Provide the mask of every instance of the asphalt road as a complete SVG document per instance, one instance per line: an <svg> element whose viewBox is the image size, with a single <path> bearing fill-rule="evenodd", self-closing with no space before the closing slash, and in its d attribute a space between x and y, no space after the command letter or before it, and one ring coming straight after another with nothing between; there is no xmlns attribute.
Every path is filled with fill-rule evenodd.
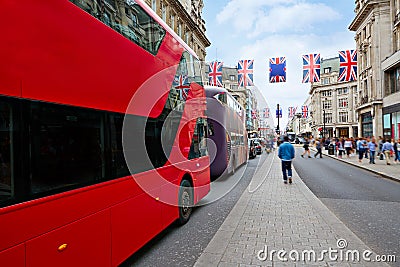
<svg viewBox="0 0 400 267"><path fill-rule="evenodd" d="M201 254L215 234L250 182L256 170L257 166L263 163L268 158L264 152L262 155L248 161L248 163L237 170L234 176L222 177L211 184L211 191L201 202L201 206L195 208L190 221L186 224L180 227L172 225L165 230L156 237L122 264L123 267L130 266L193 266ZM224 195L221 199L220 195Z"/></svg>
<svg viewBox="0 0 400 267"><path fill-rule="evenodd" d="M375 252L381 255L397 255L397 262L390 265L395 266L400 266L400 183L386 179L374 174L328 157L321 158L301 158L302 149L297 148L296 151L297 156L293 164L300 177L318 198L351 230Z"/></svg>

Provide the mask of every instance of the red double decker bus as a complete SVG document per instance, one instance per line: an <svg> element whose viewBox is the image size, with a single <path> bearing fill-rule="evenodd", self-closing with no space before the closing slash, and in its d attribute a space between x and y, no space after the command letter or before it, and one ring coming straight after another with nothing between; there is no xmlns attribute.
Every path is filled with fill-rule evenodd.
<svg viewBox="0 0 400 267"><path fill-rule="evenodd" d="M200 64L194 52L142 1L124 1L56 0L46 1L28 0L24 1L0 0L0 10L7 10L0 18L1 35L0 52L0 266L117 266L175 220L183 224L189 219L193 205L209 192L209 159L205 141L207 130L206 109ZM109 20L112 14L117 20Z"/></svg>

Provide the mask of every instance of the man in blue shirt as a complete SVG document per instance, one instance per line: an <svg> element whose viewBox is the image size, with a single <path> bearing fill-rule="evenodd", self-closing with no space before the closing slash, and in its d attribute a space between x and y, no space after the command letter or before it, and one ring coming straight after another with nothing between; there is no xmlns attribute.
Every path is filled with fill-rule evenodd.
<svg viewBox="0 0 400 267"><path fill-rule="evenodd" d="M371 138L373 139L368 143L368 149L370 154L370 158L369 163L371 164L375 164L375 153L377 145L375 138Z"/></svg>
<svg viewBox="0 0 400 267"><path fill-rule="evenodd" d="M394 152L394 149L390 139L387 139L385 143L384 143L382 147L382 151L385 155L387 165L390 165L390 153L391 151Z"/></svg>
<svg viewBox="0 0 400 267"><path fill-rule="evenodd" d="M288 136L284 136L284 142L279 146L278 153L278 157L281 159L283 176L284 183L287 184L288 176L289 178L289 182L291 185L292 181L292 171L291 164L292 160L295 156L295 151L293 145L289 143L289 139Z"/></svg>

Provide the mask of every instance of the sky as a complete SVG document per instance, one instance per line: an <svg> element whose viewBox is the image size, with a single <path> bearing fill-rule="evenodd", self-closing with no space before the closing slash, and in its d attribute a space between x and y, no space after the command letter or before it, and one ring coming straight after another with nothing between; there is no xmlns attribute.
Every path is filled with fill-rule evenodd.
<svg viewBox="0 0 400 267"><path fill-rule="evenodd" d="M238 60L246 59L254 59L254 83L264 96L274 117L277 103L283 108L283 117L280 121L280 129L287 125L288 117L288 107L295 106L299 112L308 95L310 88L310 83L302 83L302 55L311 54L320 54L322 58L328 58L337 57L339 50L355 49L354 32L349 31L348 27L354 18L354 11L355 5L353 0L204 0L203 17L206 23L206 35L212 44L207 49L206 62L217 60L224 62L224 66L236 67ZM269 58L286 56L286 67L287 71L285 83L269 83ZM276 125L278 120L274 119Z"/></svg>

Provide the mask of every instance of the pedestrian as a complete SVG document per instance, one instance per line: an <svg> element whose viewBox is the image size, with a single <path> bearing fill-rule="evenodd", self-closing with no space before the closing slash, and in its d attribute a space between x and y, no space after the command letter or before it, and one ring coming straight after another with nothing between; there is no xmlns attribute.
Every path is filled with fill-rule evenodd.
<svg viewBox="0 0 400 267"><path fill-rule="evenodd" d="M278 151L278 157L281 159L282 167L283 178L284 184L288 184L288 177L289 179L289 184L293 183L292 182L292 170L291 163L295 156L295 152L294 147L292 144L290 144L288 136L284 136L284 142L279 146Z"/></svg>
<svg viewBox="0 0 400 267"><path fill-rule="evenodd" d="M344 147L346 151L347 157L348 158L349 158L352 150L352 143L350 139L351 138L347 138L345 142L344 143Z"/></svg>
<svg viewBox="0 0 400 267"><path fill-rule="evenodd" d="M394 150L394 149L390 139L386 139L386 141L383 145L382 148L382 152L384 153L386 160L387 165L391 165L390 162L390 153L395 151Z"/></svg>
<svg viewBox="0 0 400 267"><path fill-rule="evenodd" d="M368 148L368 143L370 142L370 138L368 136L365 140L364 138L364 148L365 156L364 156L367 160L368 158L369 151Z"/></svg>
<svg viewBox="0 0 400 267"><path fill-rule="evenodd" d="M310 146L314 146L315 142L315 140L313 136L310 136Z"/></svg>
<svg viewBox="0 0 400 267"><path fill-rule="evenodd" d="M381 153L383 153L382 149L384 141L383 140L382 136L379 136L378 145L379 150L378 151L379 156Z"/></svg>
<svg viewBox="0 0 400 267"><path fill-rule="evenodd" d="M368 143L369 157L369 163L371 164L375 164L375 153L378 145L377 144L375 138L371 138L373 139L369 142Z"/></svg>
<svg viewBox="0 0 400 267"><path fill-rule="evenodd" d="M308 158L311 158L310 153L309 144L310 146L308 139L306 138L303 145L304 151L304 153L300 156L303 157L304 157L304 155L308 154Z"/></svg>
<svg viewBox="0 0 400 267"><path fill-rule="evenodd" d="M361 164L364 155L365 153L364 140L363 138L359 138L356 144L357 146L357 151L359 155L359 161Z"/></svg>
<svg viewBox="0 0 400 267"><path fill-rule="evenodd" d="M338 141L336 145L338 152L338 157L341 158L342 158L342 156L344 153L345 148L344 147L344 138L342 138L339 140Z"/></svg>
<svg viewBox="0 0 400 267"><path fill-rule="evenodd" d="M400 138L396 141L398 142L394 142L394 148L395 162L396 162L400 163Z"/></svg>
<svg viewBox="0 0 400 267"><path fill-rule="evenodd" d="M313 156L316 158L319 153L320 157L321 159L322 157L322 141L319 141L321 140L317 138L316 141L316 145L317 153Z"/></svg>

